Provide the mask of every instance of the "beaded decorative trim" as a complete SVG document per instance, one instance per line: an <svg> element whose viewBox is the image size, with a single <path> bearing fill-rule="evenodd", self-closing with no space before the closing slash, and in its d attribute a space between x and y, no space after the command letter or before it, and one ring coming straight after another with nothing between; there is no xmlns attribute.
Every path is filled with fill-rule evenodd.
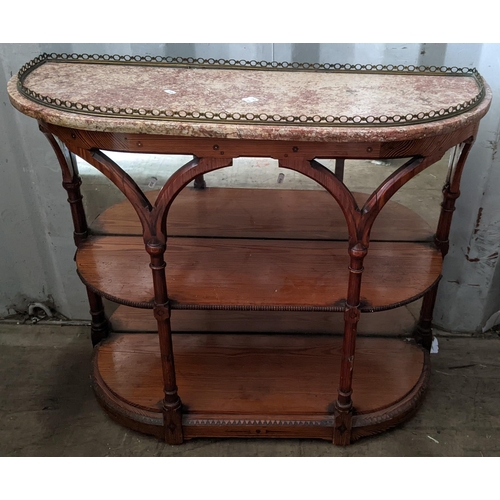
<svg viewBox="0 0 500 500"><path fill-rule="evenodd" d="M485 86L482 78L475 68L468 68L406 65L359 64L275 62L236 60L148 56L69 54L44 53L24 65L19 71L17 85L18 91L27 98L45 106L73 113L104 117L112 117L168 121L235 124L322 126L360 126L364 127L410 125L431 122L455 116L471 110L481 102L485 95ZM274 71L292 71L391 74L409 74L443 76L472 77L476 82L479 91L473 98L446 108L412 114L388 116L319 116L266 114L240 113L222 113L194 111L96 106L85 103L66 101L37 93L25 85L25 79L32 71L47 62L89 64L108 64L172 67Z"/></svg>

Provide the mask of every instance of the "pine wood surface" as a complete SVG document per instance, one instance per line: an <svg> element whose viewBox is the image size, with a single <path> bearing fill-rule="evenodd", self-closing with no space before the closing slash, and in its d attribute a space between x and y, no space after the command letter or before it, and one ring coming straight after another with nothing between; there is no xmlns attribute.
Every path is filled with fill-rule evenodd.
<svg viewBox="0 0 500 500"><path fill-rule="evenodd" d="M315 241L298 241L190 238L170 238L166 252L167 272L167 284L170 299L178 305L215 306L289 307L293 306L324 307L342 307L347 293L348 268L349 260L345 242ZM372 244L365 262L362 289L362 305L364 309L386 307L408 300L422 293L436 281L441 271L440 252L426 243L400 243L382 242ZM148 256L141 238L121 236L96 236L86 240L77 252L76 261L79 273L84 282L105 293L108 298L147 305L153 301L153 288Z"/></svg>
<svg viewBox="0 0 500 500"><path fill-rule="evenodd" d="M172 236L185 236L257 238L273 238L346 240L348 235L345 219L337 203L325 190L281 190L208 187L202 190L184 188L172 204L167 221L167 235ZM433 234L430 226L419 216L403 205L389 201L374 224L371 236L372 241L431 241ZM142 235L142 230L137 215L129 202L125 200L105 210L91 225L91 229L95 234ZM368 199L368 195L363 193L353 193L360 207ZM150 191L145 194L153 204L159 191Z"/></svg>
<svg viewBox="0 0 500 500"><path fill-rule="evenodd" d="M344 314L336 312L263 311L208 310L174 310L171 316L171 323L173 332L211 332L230 333L235 332L258 333L291 333L342 334L344 329ZM363 314L357 326L357 335L412 336L421 300L412 304L415 317L407 307L396 308L371 314ZM130 332L157 333L158 325L151 309L142 309L119 305L109 318L114 332Z"/></svg>
<svg viewBox="0 0 500 500"><path fill-rule="evenodd" d="M342 342L341 337L321 336L193 334L174 336L173 342L178 389L184 408L183 414L205 417L247 415L255 418L327 415L332 413L337 392ZM423 350L413 345L394 339L379 339L359 338L354 368L353 397L356 413L364 413L384 408L401 399L415 386L422 372L424 360ZM163 395L163 383L157 334L125 335L116 336L98 347L97 366L102 379L109 389L125 402L146 410L160 412Z"/></svg>

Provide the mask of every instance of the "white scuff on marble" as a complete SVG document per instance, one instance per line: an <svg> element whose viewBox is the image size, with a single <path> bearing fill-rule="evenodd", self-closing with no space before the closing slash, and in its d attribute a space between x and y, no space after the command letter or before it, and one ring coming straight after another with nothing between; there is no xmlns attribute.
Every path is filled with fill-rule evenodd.
<svg viewBox="0 0 500 500"><path fill-rule="evenodd" d="M257 102L260 100L257 98L252 96L248 96L250 97L242 98L242 102L243 101L247 103L252 103Z"/></svg>

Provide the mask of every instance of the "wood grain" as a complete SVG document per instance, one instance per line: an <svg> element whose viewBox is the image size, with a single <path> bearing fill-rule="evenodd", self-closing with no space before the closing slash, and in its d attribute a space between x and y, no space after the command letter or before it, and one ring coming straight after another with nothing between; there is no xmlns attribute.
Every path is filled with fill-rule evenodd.
<svg viewBox="0 0 500 500"><path fill-rule="evenodd" d="M254 157L286 158L292 156L301 156L309 159L318 158L372 159L403 158L417 155L426 156L434 154L440 151L444 154L448 149L476 134L480 116L473 120L464 126L447 133L443 130L438 133L430 134L428 129L424 138L409 137L416 129L406 126L403 133L396 133L398 137L354 138L357 129L351 128L341 142L335 141L314 140L314 136L310 134L306 137L299 137L282 140L251 139L210 137L169 136L151 133L140 133L102 132L63 127L45 122L47 129L62 140L70 149L77 148L85 149L96 148L104 150L158 154L173 154L194 155L198 157L219 157L223 155L231 157L245 156ZM397 130L390 126L388 136Z"/></svg>
<svg viewBox="0 0 500 500"><path fill-rule="evenodd" d="M183 414L199 418L215 418L251 416L255 418L302 418L331 414L336 397L342 346L341 338L328 336L250 335L217 335L194 334L190 335L174 335L173 342L178 388L184 409ZM379 410L401 399L412 390L421 375L424 361L423 351L416 346L394 339L363 339L358 340L353 383L353 399L356 412L363 413ZM144 410L160 412L163 386L158 337L153 334L118 335L98 347L97 368L106 386L124 401Z"/></svg>
<svg viewBox="0 0 500 500"><path fill-rule="evenodd" d="M349 261L345 242L314 241L238 240L198 238L170 238L166 255L169 296L175 307L220 307L224 306L261 308L278 307L343 308L347 292L348 269ZM386 308L407 301L424 292L439 278L441 267L441 255L436 249L425 243L384 243L372 243L366 258L362 289L362 309ZM152 308L153 292L148 256L141 238L117 236L96 236L85 241L78 250L76 260L79 273L85 283L106 294L107 298L126 304L130 301Z"/></svg>

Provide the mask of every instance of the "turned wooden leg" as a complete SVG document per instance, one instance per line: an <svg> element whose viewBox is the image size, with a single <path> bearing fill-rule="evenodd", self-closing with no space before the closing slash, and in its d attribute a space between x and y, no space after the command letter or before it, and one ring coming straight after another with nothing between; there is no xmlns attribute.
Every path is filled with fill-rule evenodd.
<svg viewBox="0 0 500 500"><path fill-rule="evenodd" d="M170 305L168 299L166 282L164 254L166 249L166 245L153 240L145 245L151 259L150 267L152 271L155 296L154 316L157 321L162 367L162 371L164 386L164 398L162 407L164 424L164 440L170 444L182 444L183 440L182 419L182 405L177 390L170 318Z"/></svg>
<svg viewBox="0 0 500 500"><path fill-rule="evenodd" d="M455 148L450 157L447 178L443 190L443 200L441 204L441 211L435 237L435 243L444 258L447 254L449 249L449 235L456 201L460 194L459 190L461 177L465 163L473 142L471 138ZM432 332L432 322L433 312L437 294L438 286L437 282L424 296L419 319L415 332L415 339L427 350L431 349L433 337Z"/></svg>
<svg viewBox="0 0 500 500"><path fill-rule="evenodd" d="M91 335L92 345L94 346L109 336L109 323L106 317L102 300L100 296L87 287L87 293L90 307L91 321Z"/></svg>
<svg viewBox="0 0 500 500"><path fill-rule="evenodd" d="M172 444L182 444L183 440L182 423L182 404L177 392L172 340L170 320L170 308L168 304L155 305L154 314L158 324L158 330L164 382L164 398L162 407L164 422L164 438L167 443Z"/></svg>
<svg viewBox="0 0 500 500"><path fill-rule="evenodd" d="M358 243L349 249L350 258L348 294L344 317L344 329L343 348L340 372L340 380L337 400L335 404L335 421L333 435L333 444L345 446L350 444L351 438L353 409L352 394L352 380L354 363L357 327L360 317L359 301L360 297L361 279L363 269L363 261L368 249L363 245Z"/></svg>
<svg viewBox="0 0 500 500"><path fill-rule="evenodd" d="M456 199L460 196L460 181L464 166L473 142L472 138L456 147L450 157L447 178L443 190L443 200L441 204L441 209L440 216L436 232L435 241L436 245L441 251L443 258L448 253L449 247L449 236L452 220L453 213L455 210Z"/></svg>
<svg viewBox="0 0 500 500"><path fill-rule="evenodd" d="M343 182L344 178L345 160L346 159L339 158L335 160L335 168L334 172L336 177L341 181Z"/></svg>
<svg viewBox="0 0 500 500"><path fill-rule="evenodd" d="M352 378L354 363L354 357L357 325L360 313L358 307L353 307L347 306L344 315L345 322L340 381L338 392L338 397L335 403L335 419L333 437L333 444L338 445L345 446L350 444L351 438L353 408L352 397Z"/></svg>
<svg viewBox="0 0 500 500"><path fill-rule="evenodd" d="M196 176L194 180L194 188L197 189L205 189L206 187L206 182L204 179L204 175L202 174L197 176Z"/></svg>
<svg viewBox="0 0 500 500"><path fill-rule="evenodd" d="M67 200L70 206L74 230L73 235L75 244L78 248L82 242L86 240L89 234L85 212L82 200L83 198L80 188L82 182L78 172L78 168L76 158L63 143L57 141L55 137L48 130L45 123L39 121L39 128L46 137L51 145L57 157L62 173L62 185L68 195ZM89 302L91 318L91 338L93 346L95 346L109 335L109 323L105 315L104 309L101 297L87 287L87 294Z"/></svg>
<svg viewBox="0 0 500 500"><path fill-rule="evenodd" d="M422 345L425 349L430 350L431 348L433 335L432 334L432 322L433 312L437 294L438 284L435 284L424 296L419 319L415 332L415 340Z"/></svg>

